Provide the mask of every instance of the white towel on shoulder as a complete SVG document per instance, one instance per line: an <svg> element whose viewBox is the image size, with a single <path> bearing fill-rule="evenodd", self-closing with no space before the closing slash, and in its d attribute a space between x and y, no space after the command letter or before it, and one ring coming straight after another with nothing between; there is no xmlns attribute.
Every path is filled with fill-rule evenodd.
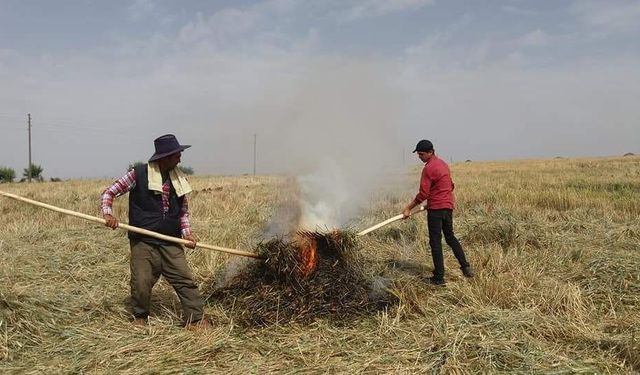
<svg viewBox="0 0 640 375"><path fill-rule="evenodd" d="M177 168L173 168L169 173L169 177L178 197L180 197L191 192L192 189L183 172ZM158 163L154 162L150 162L147 167L148 179L148 188L150 190L162 193L162 183L163 185L162 177Z"/></svg>

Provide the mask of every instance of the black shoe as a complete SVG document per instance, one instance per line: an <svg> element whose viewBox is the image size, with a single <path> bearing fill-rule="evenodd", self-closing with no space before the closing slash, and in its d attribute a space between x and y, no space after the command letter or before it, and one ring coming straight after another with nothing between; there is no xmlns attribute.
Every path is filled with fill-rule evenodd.
<svg viewBox="0 0 640 375"><path fill-rule="evenodd" d="M436 285L445 285L446 282L445 281L443 278L439 278L434 276L431 277L426 280L431 284Z"/></svg>
<svg viewBox="0 0 640 375"><path fill-rule="evenodd" d="M462 272L465 277L470 278L474 277L475 274L471 266L464 266L466 267L461 267Z"/></svg>

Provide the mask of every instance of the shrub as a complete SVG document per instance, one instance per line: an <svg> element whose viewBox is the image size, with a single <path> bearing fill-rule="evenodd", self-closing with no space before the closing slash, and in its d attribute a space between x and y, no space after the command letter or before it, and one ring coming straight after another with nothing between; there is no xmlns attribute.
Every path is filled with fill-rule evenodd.
<svg viewBox="0 0 640 375"><path fill-rule="evenodd" d="M14 181L16 175L14 170L12 168L4 167L0 167L0 183L9 183Z"/></svg>
<svg viewBox="0 0 640 375"><path fill-rule="evenodd" d="M143 161L136 161L134 162L129 164L127 171L128 171L134 168L135 167L145 164Z"/></svg>
<svg viewBox="0 0 640 375"><path fill-rule="evenodd" d="M43 167L39 165L35 164L31 164L29 168L25 168L23 171L23 175L27 180L31 175L31 178L36 180L37 181L41 182L43 181L43 177L42 175L43 171Z"/></svg>
<svg viewBox="0 0 640 375"><path fill-rule="evenodd" d="M194 173L194 171L192 167L187 166L183 166L179 165L178 168L181 171L185 174L188 175L193 175Z"/></svg>

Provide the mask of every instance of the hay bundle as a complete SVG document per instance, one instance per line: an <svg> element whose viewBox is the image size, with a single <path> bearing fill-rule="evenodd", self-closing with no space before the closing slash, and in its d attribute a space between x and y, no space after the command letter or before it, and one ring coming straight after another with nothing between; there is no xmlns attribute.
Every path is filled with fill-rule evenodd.
<svg viewBox="0 0 640 375"><path fill-rule="evenodd" d="M390 284L366 279L358 266L362 265L355 255L355 233L334 231L328 234L313 232L300 232L289 238L276 238L258 245L258 253L265 258L265 262L254 262L224 282L215 289L209 298L209 302L222 304L225 309L233 310L233 314L243 326L263 326L293 322L307 324L319 318L330 318L334 322L340 322L382 309L397 301L396 297L389 291ZM316 245L316 263L311 274L305 272L310 268L305 262L309 259L303 246L310 238Z"/></svg>

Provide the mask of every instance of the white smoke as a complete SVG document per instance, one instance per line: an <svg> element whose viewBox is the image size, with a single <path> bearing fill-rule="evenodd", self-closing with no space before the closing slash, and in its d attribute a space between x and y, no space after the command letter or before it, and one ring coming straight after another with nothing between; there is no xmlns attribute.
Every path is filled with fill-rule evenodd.
<svg viewBox="0 0 640 375"><path fill-rule="evenodd" d="M302 216L300 225L300 229L312 231L325 231L337 228L343 225L348 218L348 213L350 205L350 195L348 182L344 176L344 172L338 168L334 163L333 168L321 169L314 174L307 175L298 177L297 181L300 185L301 195L301 204Z"/></svg>
<svg viewBox="0 0 640 375"><path fill-rule="evenodd" d="M369 199L370 193L377 190L388 178L389 171L402 167L400 135L396 126L403 121L403 94L389 85L386 75L391 71L383 66L350 59L338 59L316 64L297 80L287 104L289 108L287 116L274 125L277 136L282 143L282 147L264 152L262 156L269 165L277 165L286 168L286 173L297 177L301 213L299 229L315 231L324 231L342 227L349 222Z"/></svg>

